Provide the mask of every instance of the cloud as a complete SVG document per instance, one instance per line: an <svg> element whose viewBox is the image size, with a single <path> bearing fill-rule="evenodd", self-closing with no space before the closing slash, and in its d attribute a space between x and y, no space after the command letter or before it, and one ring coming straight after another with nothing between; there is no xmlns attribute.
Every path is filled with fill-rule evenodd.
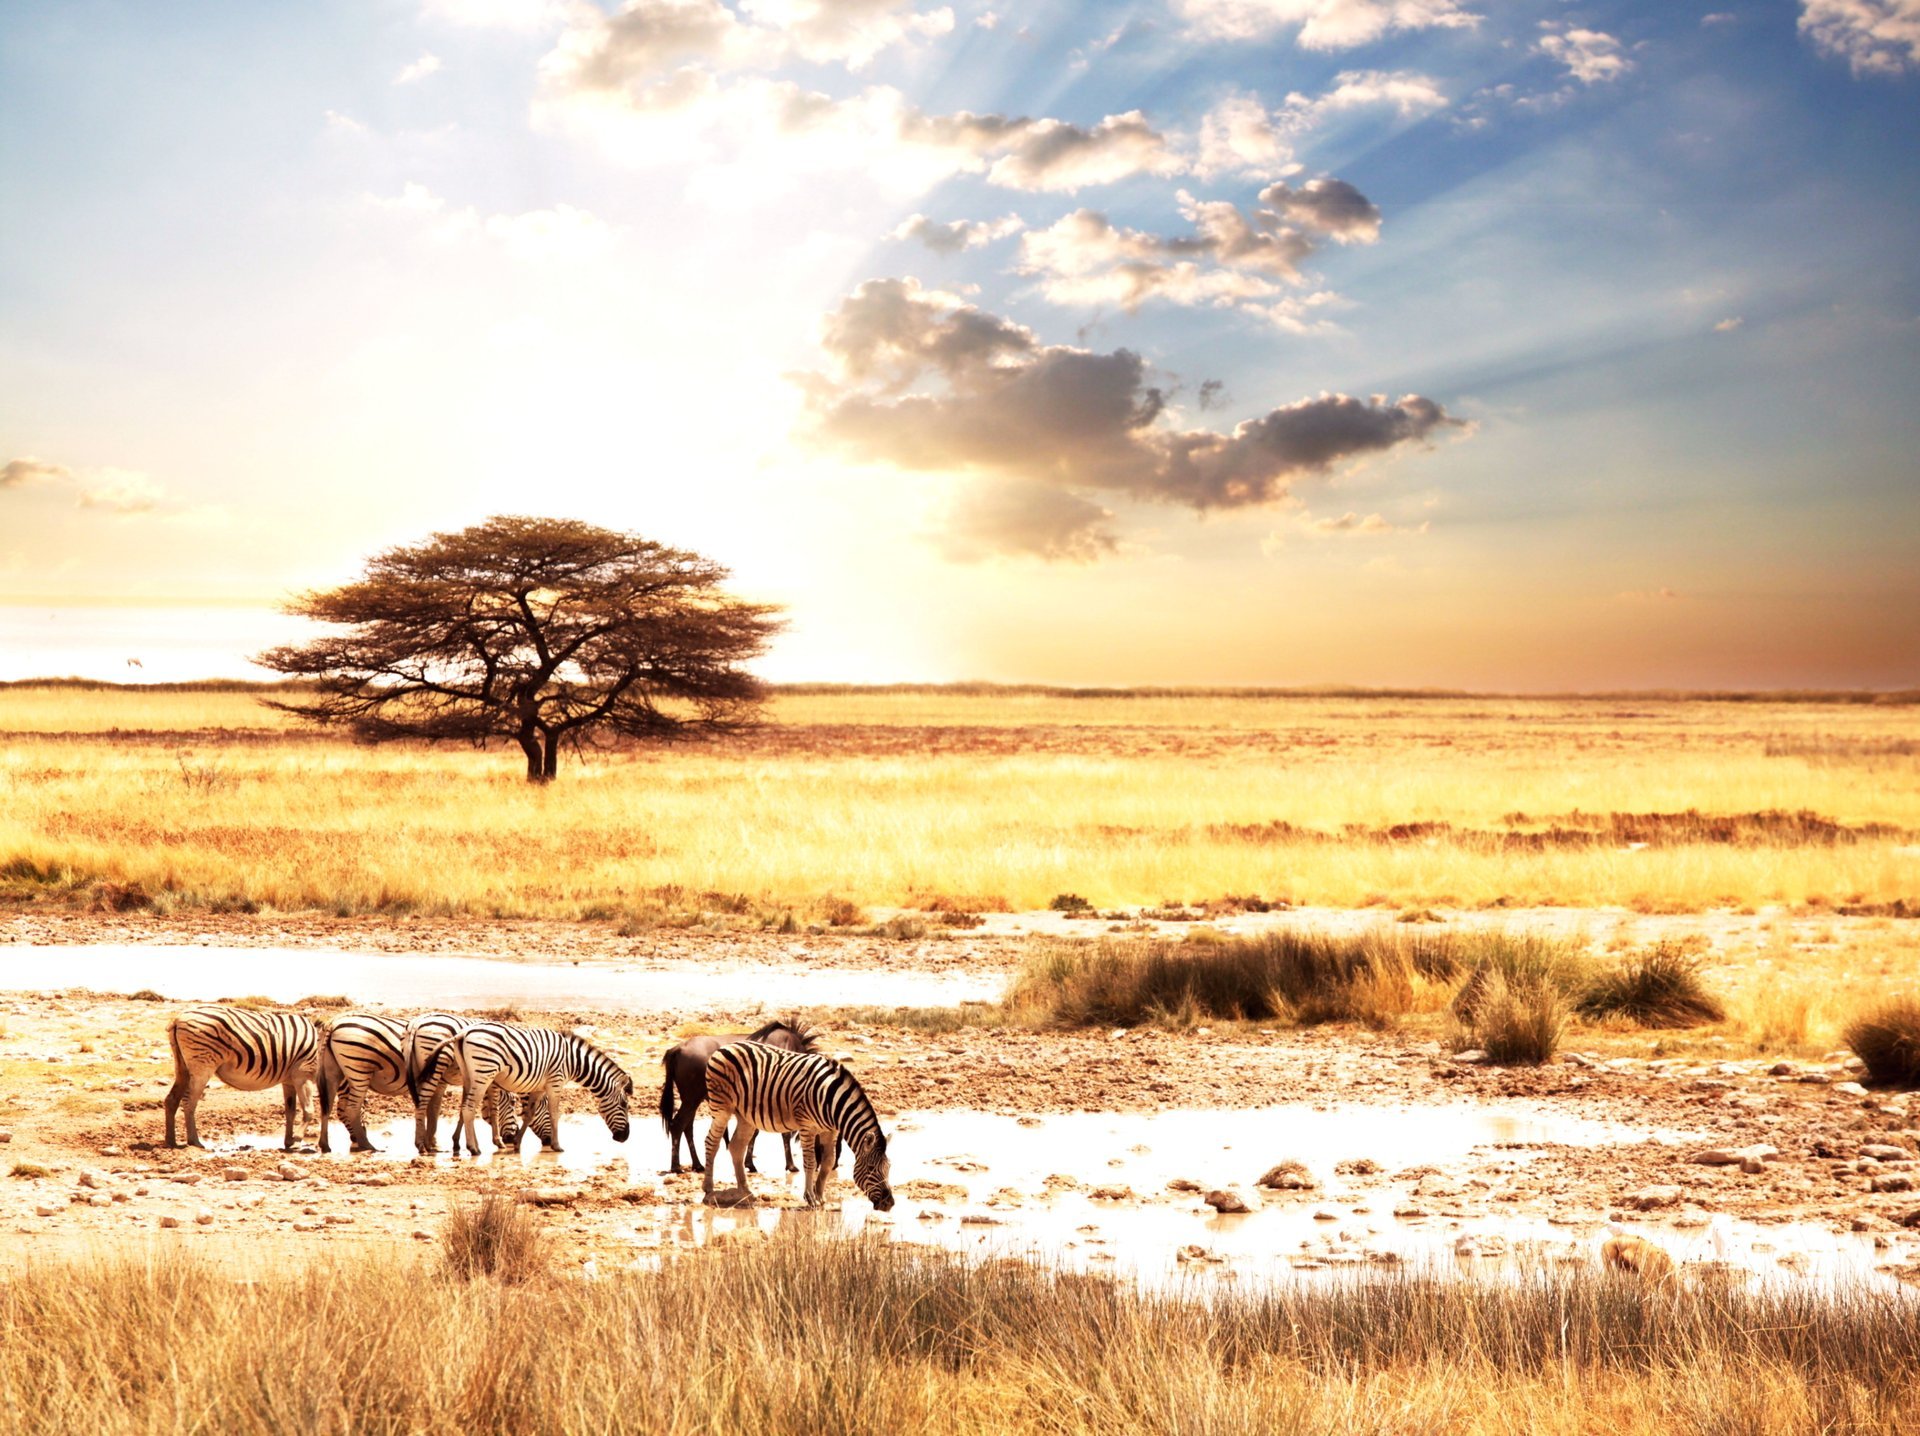
<svg viewBox="0 0 1920 1436"><path fill-rule="evenodd" d="M935 540L943 555L957 562L978 562L1000 555L1037 558L1045 561L1087 563L1118 553L1121 545L1112 528L1112 511L1073 492L1041 482L1013 479L979 481L965 488L952 505Z"/></svg>
<svg viewBox="0 0 1920 1436"><path fill-rule="evenodd" d="M1846 60L1855 77L1870 75L1892 77L1920 67L1920 0L1802 0L1798 27L1824 56Z"/></svg>
<svg viewBox="0 0 1920 1436"><path fill-rule="evenodd" d="M1720 320L1713 325L1713 332L1718 333L1730 333L1739 329L1745 323L1742 316L1731 316Z"/></svg>
<svg viewBox="0 0 1920 1436"><path fill-rule="evenodd" d="M748 7L749 20L771 18L779 24L748 23L716 0L631 0L614 15L583 9L541 61L535 118L593 141L638 164L762 159L764 168L782 176L827 169L855 169L883 182L921 188L958 173L985 173L993 184L1029 191L1068 191L1145 174L1172 175L1186 168L1186 157L1138 111L1109 115L1087 126L1055 118L972 113L928 114L891 86L874 85L840 97L752 71L770 69L796 55L854 65L867 53L865 47L826 41L825 36L873 35L896 24L917 35L952 23L946 10L902 15L898 4L869 0L766 0Z"/></svg>
<svg viewBox="0 0 1920 1436"><path fill-rule="evenodd" d="M1480 17L1462 9L1458 0L1172 0L1173 13L1187 21L1190 33L1204 40L1257 40L1283 30L1296 30L1299 47L1311 50L1342 50L1377 41L1391 31L1414 31L1433 28L1461 28L1477 24Z"/></svg>
<svg viewBox="0 0 1920 1436"><path fill-rule="evenodd" d="M1292 163L1292 151L1263 101L1255 94L1233 94L1216 104L1202 119L1193 166L1195 172L1206 176L1226 172L1258 171L1267 174L1288 174L1299 168Z"/></svg>
<svg viewBox="0 0 1920 1436"><path fill-rule="evenodd" d="M402 68L396 75L393 82L396 86L415 83L440 71L443 63L437 56L431 53L423 53L420 57Z"/></svg>
<svg viewBox="0 0 1920 1436"><path fill-rule="evenodd" d="M983 246L1021 231L1026 224L1019 216L1010 214L997 220L976 222L960 220L941 223L916 212L888 235L893 240L917 240L935 253L950 254Z"/></svg>
<svg viewBox="0 0 1920 1436"><path fill-rule="evenodd" d="M899 0L746 0L745 8L756 21L785 34L799 57L814 62L840 62L859 69L880 53L911 39L942 36L954 29L953 11L945 7L917 14Z"/></svg>
<svg viewBox="0 0 1920 1436"><path fill-rule="evenodd" d="M367 202L384 209L418 218L430 238L441 243L457 243L480 236L499 245L510 257L529 262L574 261L591 258L608 250L616 240L613 228L593 214L565 204L514 214L483 216L473 207L452 208L445 199L419 183L409 182L396 197L366 196Z"/></svg>
<svg viewBox="0 0 1920 1436"><path fill-rule="evenodd" d="M1183 191L1179 197L1181 213L1195 226L1192 235L1167 237L1115 226L1103 213L1083 208L1023 237L1019 270L1040 279L1041 292L1052 302L1069 305L1117 304L1131 311L1151 298L1185 306L1235 307L1254 312L1294 332L1311 332L1331 326L1311 313L1337 302L1334 295L1288 296L1286 288L1303 282L1301 265L1327 237L1343 243L1369 243L1379 236L1380 211L1353 186L1339 179L1316 179L1296 188L1281 180L1259 192L1260 207L1250 215L1228 201L1202 201Z"/></svg>
<svg viewBox="0 0 1920 1436"><path fill-rule="evenodd" d="M1619 41L1606 33L1582 28L1571 28L1562 33L1550 33L1539 39L1537 50L1565 67L1571 76L1585 86L1616 80L1632 70L1633 64L1626 56Z"/></svg>
<svg viewBox="0 0 1920 1436"><path fill-rule="evenodd" d="M77 507L104 511L121 516L141 515L164 510L179 512L165 488L143 472L109 467L83 471L25 455L0 465L0 491L58 487L75 491Z"/></svg>
<svg viewBox="0 0 1920 1436"><path fill-rule="evenodd" d="M0 490L71 481L73 477L72 471L64 466L28 456L8 460L0 469Z"/></svg>
<svg viewBox="0 0 1920 1436"><path fill-rule="evenodd" d="M1275 408L1226 432L1173 426L1166 387L1152 381L1144 358L1125 348L1106 353L1042 343L1031 330L906 278L864 282L828 319L821 342L831 369L803 377L813 444L902 470L959 474L998 484L1040 485L1064 491L1087 506L1040 506L1031 491L1017 507L1006 491L970 499L968 541L981 546L997 534L1001 551L1042 552L1034 533L1049 532L1056 547L1076 534L1110 535L1093 495L1108 493L1207 512L1272 504L1286 499L1294 484L1373 454L1426 443L1465 424L1425 396L1359 398L1329 393Z"/></svg>
<svg viewBox="0 0 1920 1436"><path fill-rule="evenodd" d="M1289 95L1279 117L1288 130L1304 130L1323 123L1330 115L1372 107L1391 107L1402 120L1416 119L1447 107L1448 99L1433 78L1413 71L1363 70L1337 73L1333 88L1314 98L1297 92Z"/></svg>
<svg viewBox="0 0 1920 1436"><path fill-rule="evenodd" d="M1307 532L1318 537L1371 537L1397 532L1425 533L1429 527L1425 522L1409 530L1406 526L1393 524L1378 513L1369 514L1363 518L1353 511L1349 511L1338 517L1307 521L1304 526Z"/></svg>

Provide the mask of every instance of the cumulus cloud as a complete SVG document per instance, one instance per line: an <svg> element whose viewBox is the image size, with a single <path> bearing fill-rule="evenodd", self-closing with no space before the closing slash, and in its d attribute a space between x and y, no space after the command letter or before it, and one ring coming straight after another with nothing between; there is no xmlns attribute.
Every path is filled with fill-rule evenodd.
<svg viewBox="0 0 1920 1436"><path fill-rule="evenodd" d="M822 339L830 370L804 377L813 442L854 457L907 470L960 474L1000 484L1037 485L1065 492L1085 506L1040 503L1032 491L1005 490L969 499L967 543L1020 552L1046 552L1035 533L1051 532L1050 544L1081 557L1095 556L1111 533L1094 495L1106 493L1209 512L1282 502L1294 484L1363 457L1428 442L1464 424L1429 398L1324 394L1270 410L1227 431L1179 428L1170 421L1169 396L1140 355L1125 348L1105 353L1043 342L1027 328L909 279L881 279L862 284L828 319Z"/></svg>
<svg viewBox="0 0 1920 1436"><path fill-rule="evenodd" d="M1413 71L1364 70L1339 72L1331 89L1314 97L1295 92L1289 95L1278 117L1287 130L1303 130L1322 124L1330 116L1349 111L1378 107L1391 108L1401 120L1417 119L1445 108L1449 100L1433 78Z"/></svg>
<svg viewBox="0 0 1920 1436"><path fill-rule="evenodd" d="M1255 312L1296 333L1328 328L1328 322L1314 313L1338 301L1332 294L1289 295L1286 288L1304 282L1301 266L1325 238L1342 243L1368 243L1379 237L1380 211L1353 186L1339 179L1316 179L1296 188L1281 180L1260 191L1258 208L1250 215L1228 201L1202 201L1183 191L1179 197L1181 213L1195 226L1192 235L1162 236L1114 225L1102 212L1082 208L1022 237L1020 271L1039 278L1042 293L1053 302L1074 305L1117 304L1131 311L1150 298L1186 306L1236 307Z"/></svg>
<svg viewBox="0 0 1920 1436"><path fill-rule="evenodd" d="M396 86L415 83L440 71L443 62L433 53L423 53L420 57L402 68L396 75L393 82Z"/></svg>
<svg viewBox="0 0 1920 1436"><path fill-rule="evenodd" d="M1048 561L1090 563L1119 552L1120 543L1112 527L1114 512L1072 491L1036 481L1013 479L986 479L967 486L950 507L943 528L933 537L945 556L957 562L977 562L1001 555L1036 558Z"/></svg>
<svg viewBox="0 0 1920 1436"><path fill-rule="evenodd" d="M1920 0L1801 0L1799 28L1822 54L1847 61L1855 76L1896 76L1920 67Z"/></svg>
<svg viewBox="0 0 1920 1436"><path fill-rule="evenodd" d="M994 221L976 221L956 220L942 223L916 213L900 224L888 237L893 239L918 241L936 253L949 254L980 247L1019 232L1026 226L1019 216L1010 214Z"/></svg>
<svg viewBox="0 0 1920 1436"><path fill-rule="evenodd" d="M756 21L785 35L797 54L812 62L838 61L859 68L882 52L911 39L935 37L950 33L955 26L951 9L944 7L918 14L899 0L746 0L745 9Z"/></svg>
<svg viewBox="0 0 1920 1436"><path fill-rule="evenodd" d="M176 509L167 490L144 472L110 467L83 470L25 455L0 465L0 491L34 488L61 488L74 492L76 507L99 510L121 516L139 515Z"/></svg>
<svg viewBox="0 0 1920 1436"><path fill-rule="evenodd" d="M1271 112L1257 95L1233 94L1216 104L1202 119L1193 166L1198 174L1211 175L1226 172L1256 171L1268 174L1288 174L1298 168L1292 162L1292 152Z"/></svg>
<svg viewBox="0 0 1920 1436"><path fill-rule="evenodd" d="M1575 27L1562 32L1545 34L1538 43L1538 51L1565 67L1572 78L1585 85L1609 82L1620 78L1634 68L1618 39L1603 32Z"/></svg>
<svg viewBox="0 0 1920 1436"><path fill-rule="evenodd" d="M821 169L857 169L884 181L924 187L956 173L985 173L994 184L1030 191L1068 191L1145 174L1181 173L1187 158L1138 111L1109 115L1088 126L1048 117L922 111L894 87L877 84L840 97L752 71L768 69L799 53L853 65L861 54L806 50L807 34L841 33L849 24L864 35L887 16L917 34L952 20L945 10L916 16L875 0L800 0L750 7L746 21L716 0L633 0L613 15L585 9L541 61L536 117L607 146L641 164L693 157L714 159L762 154L782 174ZM748 23L770 15L781 25Z"/></svg>
<svg viewBox="0 0 1920 1436"><path fill-rule="evenodd" d="M1173 12L1187 21L1190 33L1207 40L1256 40L1284 30L1295 30L1298 45L1309 50L1341 50L1375 42L1391 31L1413 31L1435 28L1458 28L1476 25L1481 17L1463 10L1458 0L1173 0Z"/></svg>
<svg viewBox="0 0 1920 1436"><path fill-rule="evenodd" d="M30 456L24 456L7 461L0 469L0 490L70 481L74 475L67 467Z"/></svg>
<svg viewBox="0 0 1920 1436"><path fill-rule="evenodd" d="M1729 316L1718 321L1712 326L1715 333L1731 333L1742 327L1744 320L1742 316Z"/></svg>
<svg viewBox="0 0 1920 1436"><path fill-rule="evenodd" d="M529 262L575 261L590 258L609 249L616 238L612 227L592 213L564 204L520 213L483 216L475 207L455 207L423 185L409 182L396 197L366 196L368 202L379 208L415 217L433 241L452 244L480 236L493 242L513 258Z"/></svg>

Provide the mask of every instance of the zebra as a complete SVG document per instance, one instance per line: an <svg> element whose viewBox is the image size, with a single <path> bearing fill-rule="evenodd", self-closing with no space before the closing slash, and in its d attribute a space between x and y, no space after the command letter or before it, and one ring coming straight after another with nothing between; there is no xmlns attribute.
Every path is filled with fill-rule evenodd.
<svg viewBox="0 0 1920 1436"><path fill-rule="evenodd" d="M392 1095L406 1088L405 1027L395 1021L369 1013L348 1013L327 1022L321 1037L319 1074L320 1152L331 1153L330 1128L337 1095L340 1121L348 1128L351 1152L375 1151L365 1129L365 1108L369 1093Z"/></svg>
<svg viewBox="0 0 1920 1436"><path fill-rule="evenodd" d="M695 1035L668 1049L662 1058L663 1080L659 1105L660 1117L670 1137L670 1173L680 1173L680 1142L684 1138L692 1170L703 1171L699 1148L693 1134L694 1117L706 1098L706 1066L713 1052L723 1045L743 1041L761 1042L799 1052L814 1051L817 1035L797 1018L770 1021L751 1033L709 1034ZM786 1172L798 1170L792 1158L792 1134L782 1134ZM749 1171L757 1171L750 1145L747 1159ZM674 1101L676 1088L680 1100L677 1112Z"/></svg>
<svg viewBox="0 0 1920 1436"><path fill-rule="evenodd" d="M634 1080L609 1056L576 1034L496 1022L474 1023L449 1044L459 1063L459 1077L463 1090L459 1124L469 1153L479 1154L474 1121L492 1088L499 1087L503 1097L512 1093L531 1095L529 1122L549 1150L559 1151L553 1089L558 1081L573 1080L589 1090L616 1143L626 1141L630 1133L629 1109ZM450 1064L447 1051L442 1052L431 1080L444 1086Z"/></svg>
<svg viewBox="0 0 1920 1436"><path fill-rule="evenodd" d="M443 1011L416 1015L407 1023L402 1046L406 1086L414 1103L416 1152L438 1152L438 1124L441 1101L447 1086L461 1084L461 1069L453 1039L473 1025L473 1021ZM497 1144L516 1148L524 1132L518 1094L496 1087L490 1089L482 1105L481 1116L492 1129ZM536 1095L529 1106L535 1128L549 1131L544 1098ZM453 1139L455 1156L461 1154L461 1134L457 1122Z"/></svg>
<svg viewBox="0 0 1920 1436"><path fill-rule="evenodd" d="M168 1022L168 1041L174 1058L175 1078L164 1102L166 1147L176 1148L176 1114L184 1101L187 1146L203 1147L197 1128L197 1107L211 1078L217 1075L226 1084L241 1091L258 1091L277 1085L283 1090L285 1119L284 1148L295 1149L295 1108L302 1108L304 1129L306 1089L317 1077L319 1034L313 1020L301 1014L265 1011L225 1005L204 1005L183 1009Z"/></svg>
<svg viewBox="0 0 1920 1436"><path fill-rule="evenodd" d="M835 1163L824 1160L842 1139L855 1151L854 1181L879 1213L891 1210L895 1202L888 1181L890 1170L886 1136L862 1085L846 1067L824 1056L747 1043L720 1047L708 1061L706 1073L711 1122L706 1144L705 1200L714 1201L714 1165L730 1117L737 1121L728 1145L742 1201L751 1201L744 1158L759 1128L801 1134L807 1206L823 1203Z"/></svg>

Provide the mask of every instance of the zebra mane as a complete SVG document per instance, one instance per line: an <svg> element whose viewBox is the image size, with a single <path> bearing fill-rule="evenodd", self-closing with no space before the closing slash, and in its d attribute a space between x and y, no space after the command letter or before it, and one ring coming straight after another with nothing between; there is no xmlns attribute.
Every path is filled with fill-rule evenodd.
<svg viewBox="0 0 1920 1436"><path fill-rule="evenodd" d="M784 1018L768 1022L750 1034L751 1040L760 1041L783 1029L794 1034L801 1044L797 1050L804 1052L814 1052L818 1034L815 1029L799 1018Z"/></svg>
<svg viewBox="0 0 1920 1436"><path fill-rule="evenodd" d="M602 1062L615 1073L631 1076L613 1055L590 1040L573 1031L564 1029L555 1029L562 1038L579 1045L586 1053Z"/></svg>

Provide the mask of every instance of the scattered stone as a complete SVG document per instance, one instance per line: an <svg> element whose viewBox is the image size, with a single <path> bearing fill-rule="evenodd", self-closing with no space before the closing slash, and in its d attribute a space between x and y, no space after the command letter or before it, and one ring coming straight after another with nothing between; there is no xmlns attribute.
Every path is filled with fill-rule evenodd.
<svg viewBox="0 0 1920 1436"><path fill-rule="evenodd" d="M353 1185L372 1187L391 1187L394 1183L394 1178L389 1174L380 1172L358 1174L351 1179Z"/></svg>
<svg viewBox="0 0 1920 1436"><path fill-rule="evenodd" d="M1464 1258L1480 1258L1505 1256L1511 1248L1507 1237L1498 1233L1466 1233L1457 1238L1454 1247L1455 1255Z"/></svg>
<svg viewBox="0 0 1920 1436"><path fill-rule="evenodd" d="M1383 1170L1381 1164L1369 1158L1346 1159L1336 1164L1335 1170L1338 1175L1375 1175Z"/></svg>
<svg viewBox="0 0 1920 1436"><path fill-rule="evenodd" d="M1306 1191L1317 1190L1320 1185L1303 1163L1297 1160L1289 1159L1271 1167L1255 1181L1257 1186L1275 1190Z"/></svg>
<svg viewBox="0 0 1920 1436"><path fill-rule="evenodd" d="M86 1204L95 1207L109 1207L114 1204L114 1197L104 1192L96 1192L86 1198Z"/></svg>
<svg viewBox="0 0 1920 1436"><path fill-rule="evenodd" d="M1744 1166L1749 1163L1760 1163L1777 1157L1779 1153L1774 1146L1763 1144L1756 1144L1742 1148L1709 1148L1694 1154L1688 1159L1695 1164L1714 1166Z"/></svg>
<svg viewBox="0 0 1920 1436"><path fill-rule="evenodd" d="M167 1174L167 1179L177 1184L190 1185L200 1183L203 1179L203 1174L198 1171L182 1171Z"/></svg>
<svg viewBox="0 0 1920 1436"><path fill-rule="evenodd" d="M1905 1147L1876 1143L1863 1145L1860 1149L1860 1156L1879 1162L1894 1162L1911 1160L1914 1154Z"/></svg>
<svg viewBox="0 0 1920 1436"><path fill-rule="evenodd" d="M325 1223L309 1218L293 1220L292 1228L295 1232L308 1233L321 1231Z"/></svg>
<svg viewBox="0 0 1920 1436"><path fill-rule="evenodd" d="M301 1168L290 1162L283 1161L274 1168L274 1174L280 1180L291 1182L297 1182L303 1179L306 1174Z"/></svg>
<svg viewBox="0 0 1920 1436"><path fill-rule="evenodd" d="M416 1229L411 1233L413 1240L430 1241L434 1239L434 1233L423 1229Z"/></svg>
<svg viewBox="0 0 1920 1436"><path fill-rule="evenodd" d="M1480 1049L1468 1049L1453 1053L1450 1060L1458 1064L1479 1064L1487 1061L1487 1053Z"/></svg>
<svg viewBox="0 0 1920 1436"><path fill-rule="evenodd" d="M1687 1085L1690 1090L1703 1091L1720 1091L1730 1089L1731 1083L1723 1079L1703 1077L1690 1081Z"/></svg>
<svg viewBox="0 0 1920 1436"><path fill-rule="evenodd" d="M79 1174L78 1181L80 1186L92 1189L105 1189L112 1181L111 1175L98 1169L86 1169Z"/></svg>
<svg viewBox="0 0 1920 1436"><path fill-rule="evenodd" d="M329 1225L341 1225L352 1224L355 1220L353 1216L341 1213L329 1213L324 1216L323 1221Z"/></svg>
<svg viewBox="0 0 1920 1436"><path fill-rule="evenodd" d="M1901 1173L1876 1176L1871 1180L1871 1191L1878 1193L1902 1193L1917 1190L1914 1177Z"/></svg>
<svg viewBox="0 0 1920 1436"><path fill-rule="evenodd" d="M563 1206L570 1205L579 1199L582 1194L578 1188L548 1186L526 1189L518 1194L517 1200L523 1204L538 1206Z"/></svg>
<svg viewBox="0 0 1920 1436"><path fill-rule="evenodd" d="M163 1214L158 1219L158 1225L165 1230L182 1227L182 1218L172 1214Z"/></svg>
<svg viewBox="0 0 1920 1436"><path fill-rule="evenodd" d="M1176 1260L1185 1263L1216 1263L1223 1260L1207 1248L1196 1244L1190 1244L1180 1247L1176 1253Z"/></svg>
<svg viewBox="0 0 1920 1436"><path fill-rule="evenodd" d="M117 1145L110 1144L102 1146L99 1150L101 1155L116 1157L120 1156L124 1154L124 1149Z"/></svg>
<svg viewBox="0 0 1920 1436"><path fill-rule="evenodd" d="M1655 1185L1642 1188L1628 1194L1622 1198L1623 1205L1633 1210L1646 1211L1679 1205L1684 1197L1679 1186Z"/></svg>
<svg viewBox="0 0 1920 1436"><path fill-rule="evenodd" d="M1312 1219L1316 1221L1328 1222L1339 1221L1339 1214L1328 1208L1321 1207L1315 1209L1312 1214Z"/></svg>
<svg viewBox="0 0 1920 1436"><path fill-rule="evenodd" d="M35 1206L35 1214L40 1217L51 1217L57 1214L61 1208L51 1204L42 1203Z"/></svg>
<svg viewBox="0 0 1920 1436"><path fill-rule="evenodd" d="M211 1225L215 1220L215 1214L210 1210L204 1208L197 1211L194 1218L195 1224L204 1226Z"/></svg>
<svg viewBox="0 0 1920 1436"><path fill-rule="evenodd" d="M1204 1190L1203 1185L1192 1179L1181 1177L1176 1177L1168 1182L1167 1189L1172 1191L1183 1192L1200 1192Z"/></svg>
<svg viewBox="0 0 1920 1436"><path fill-rule="evenodd" d="M1775 1063L1768 1070L1768 1075L1779 1078L1795 1076L1798 1070L1794 1064L1783 1060Z"/></svg>
<svg viewBox="0 0 1920 1436"><path fill-rule="evenodd" d="M13 1134L10 1130L0 1129L0 1144L6 1144L11 1142Z"/></svg>
<svg viewBox="0 0 1920 1436"><path fill-rule="evenodd" d="M231 1182L239 1182L247 1180L250 1174L248 1169L243 1166L228 1166L223 1169L222 1175L225 1180Z"/></svg>
<svg viewBox="0 0 1920 1436"><path fill-rule="evenodd" d="M1430 1214L1424 1209L1410 1202L1403 1202L1395 1207L1392 1214L1395 1218L1406 1220L1418 1220L1427 1218Z"/></svg>
<svg viewBox="0 0 1920 1436"><path fill-rule="evenodd" d="M1134 1199L1135 1195L1129 1186L1122 1184L1096 1186L1089 1194L1094 1200L1123 1201Z"/></svg>
<svg viewBox="0 0 1920 1436"><path fill-rule="evenodd" d="M1204 1198L1205 1204L1224 1214L1248 1213L1251 1209L1241 1196L1229 1190L1221 1189L1208 1192Z"/></svg>
<svg viewBox="0 0 1920 1436"><path fill-rule="evenodd" d="M1836 1093L1851 1096L1865 1097L1869 1094L1866 1087L1856 1081L1842 1081L1832 1084L1832 1090Z"/></svg>
<svg viewBox="0 0 1920 1436"><path fill-rule="evenodd" d="M970 1211L961 1214L959 1221L961 1225L995 1226L1004 1224L1002 1219L985 1212Z"/></svg>

